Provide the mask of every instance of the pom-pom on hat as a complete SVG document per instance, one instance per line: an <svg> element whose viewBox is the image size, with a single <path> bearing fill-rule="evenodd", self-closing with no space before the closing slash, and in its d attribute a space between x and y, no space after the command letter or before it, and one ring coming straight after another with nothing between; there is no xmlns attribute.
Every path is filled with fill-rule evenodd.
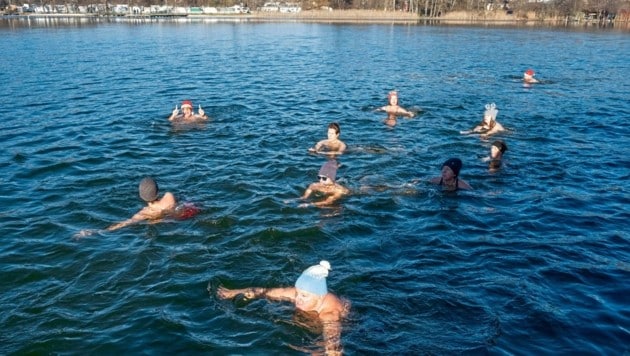
<svg viewBox="0 0 630 356"><path fill-rule="evenodd" d="M328 161L323 165L319 171L319 175L322 176L328 177L330 180L334 182L336 178L336 174L338 166L336 160L331 160L329 161Z"/></svg>
<svg viewBox="0 0 630 356"><path fill-rule="evenodd" d="M535 74L534 70L532 69L527 69L525 72L526 75L530 76L534 76Z"/></svg>
<svg viewBox="0 0 630 356"><path fill-rule="evenodd" d="M452 158L450 159L449 159L443 163L442 167L447 166L452 170L455 175L455 176L459 176L459 173L462 167L462 161L458 158Z"/></svg>
<svg viewBox="0 0 630 356"><path fill-rule="evenodd" d="M181 105L181 107L182 109L186 107L190 108L191 110L193 107L192 101L188 100L184 100Z"/></svg>
<svg viewBox="0 0 630 356"><path fill-rule="evenodd" d="M139 183L139 194L142 199L147 202L152 202L157 200L158 192L158 186L156 182L150 177L146 177Z"/></svg>
<svg viewBox="0 0 630 356"><path fill-rule="evenodd" d="M503 141L499 140L492 142L492 146L496 146L500 151L502 153L506 152L508 148L507 147L507 146Z"/></svg>
<svg viewBox="0 0 630 356"><path fill-rule="evenodd" d="M318 265L314 265L306 269L297 280L295 284L295 288L320 296L326 295L328 293L327 289L326 278L331 267L329 261L322 260Z"/></svg>

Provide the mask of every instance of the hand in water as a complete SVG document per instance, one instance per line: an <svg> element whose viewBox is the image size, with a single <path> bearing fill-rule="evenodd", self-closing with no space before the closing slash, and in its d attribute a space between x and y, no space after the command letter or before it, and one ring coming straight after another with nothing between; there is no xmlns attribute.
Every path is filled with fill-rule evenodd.
<svg viewBox="0 0 630 356"><path fill-rule="evenodd" d="M217 289L217 296L221 299L227 299L232 298L240 293L240 291L238 290L230 290L220 285Z"/></svg>
<svg viewBox="0 0 630 356"><path fill-rule="evenodd" d="M81 231L73 235L73 238L77 240L81 239L82 238L90 236L96 232L98 230L94 230L86 229L85 230L81 230Z"/></svg>

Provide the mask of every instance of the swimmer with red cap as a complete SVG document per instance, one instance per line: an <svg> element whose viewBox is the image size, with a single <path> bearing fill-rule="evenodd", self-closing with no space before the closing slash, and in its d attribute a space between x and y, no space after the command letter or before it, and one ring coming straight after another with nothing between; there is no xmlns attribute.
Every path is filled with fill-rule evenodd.
<svg viewBox="0 0 630 356"><path fill-rule="evenodd" d="M205 113L200 104L198 110L198 114L194 113L192 101L188 100L184 100L181 105L181 109L182 113L180 113L180 109L176 106L168 120L174 122L193 122L204 121L208 119L208 117Z"/></svg>
<svg viewBox="0 0 630 356"><path fill-rule="evenodd" d="M523 77L523 81L524 83L529 84L539 83L539 81L538 80L534 78L535 74L534 70L530 69L527 69L524 73Z"/></svg>

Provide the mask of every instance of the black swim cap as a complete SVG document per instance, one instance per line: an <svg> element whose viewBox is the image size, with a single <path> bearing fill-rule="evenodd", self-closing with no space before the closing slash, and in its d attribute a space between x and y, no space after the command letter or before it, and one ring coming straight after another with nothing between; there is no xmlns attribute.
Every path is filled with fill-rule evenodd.
<svg viewBox="0 0 630 356"><path fill-rule="evenodd" d="M139 194L142 199L147 202L152 202L157 200L158 192L158 186L156 182L150 177L146 177L140 182L139 189Z"/></svg>
<svg viewBox="0 0 630 356"><path fill-rule="evenodd" d="M459 176L459 173L462 167L462 161L458 158L453 158L449 159L443 163L442 167L447 166L454 172L455 176Z"/></svg>

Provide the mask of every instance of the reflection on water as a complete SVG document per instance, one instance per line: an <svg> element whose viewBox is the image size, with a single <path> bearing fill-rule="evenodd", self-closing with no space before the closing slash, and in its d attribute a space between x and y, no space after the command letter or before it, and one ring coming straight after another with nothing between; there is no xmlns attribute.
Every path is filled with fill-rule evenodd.
<svg viewBox="0 0 630 356"><path fill-rule="evenodd" d="M629 36L612 31L405 25L363 25L188 21L68 18L60 19L11 18L1 20L0 63L2 129L0 133L0 219L2 287L0 317L5 333L1 350L8 354L89 352L93 354L138 353L288 354L321 350L321 335L294 317L292 304L217 299L216 287L291 286L304 268L326 258L332 265L327 288L353 304L343 325L342 342L347 354L442 354L465 353L549 354L558 350L619 354L627 351L628 299L628 173L630 109L627 105ZM338 180L352 192L330 208L299 208L300 198L328 157L307 152L330 122L340 122L348 149L339 158ZM137 183L147 174L157 178L162 191L172 191L181 202L194 202L197 215L186 220L168 219L158 224L139 224L75 241L71 236L83 229L100 229L127 218L141 208ZM463 159L461 175L475 190L444 193L427 181L440 175L441 165L449 156ZM404 93L404 107L421 109L420 114L388 128L377 111L393 87ZM459 134L480 121L484 103L496 102L505 131L490 138ZM202 104L211 120L201 125L177 126L167 120L175 105L186 99ZM493 140L503 139L509 147L500 170L489 173L487 158ZM532 66L543 83L524 88L519 75ZM31 30L55 26L54 32Z"/></svg>

